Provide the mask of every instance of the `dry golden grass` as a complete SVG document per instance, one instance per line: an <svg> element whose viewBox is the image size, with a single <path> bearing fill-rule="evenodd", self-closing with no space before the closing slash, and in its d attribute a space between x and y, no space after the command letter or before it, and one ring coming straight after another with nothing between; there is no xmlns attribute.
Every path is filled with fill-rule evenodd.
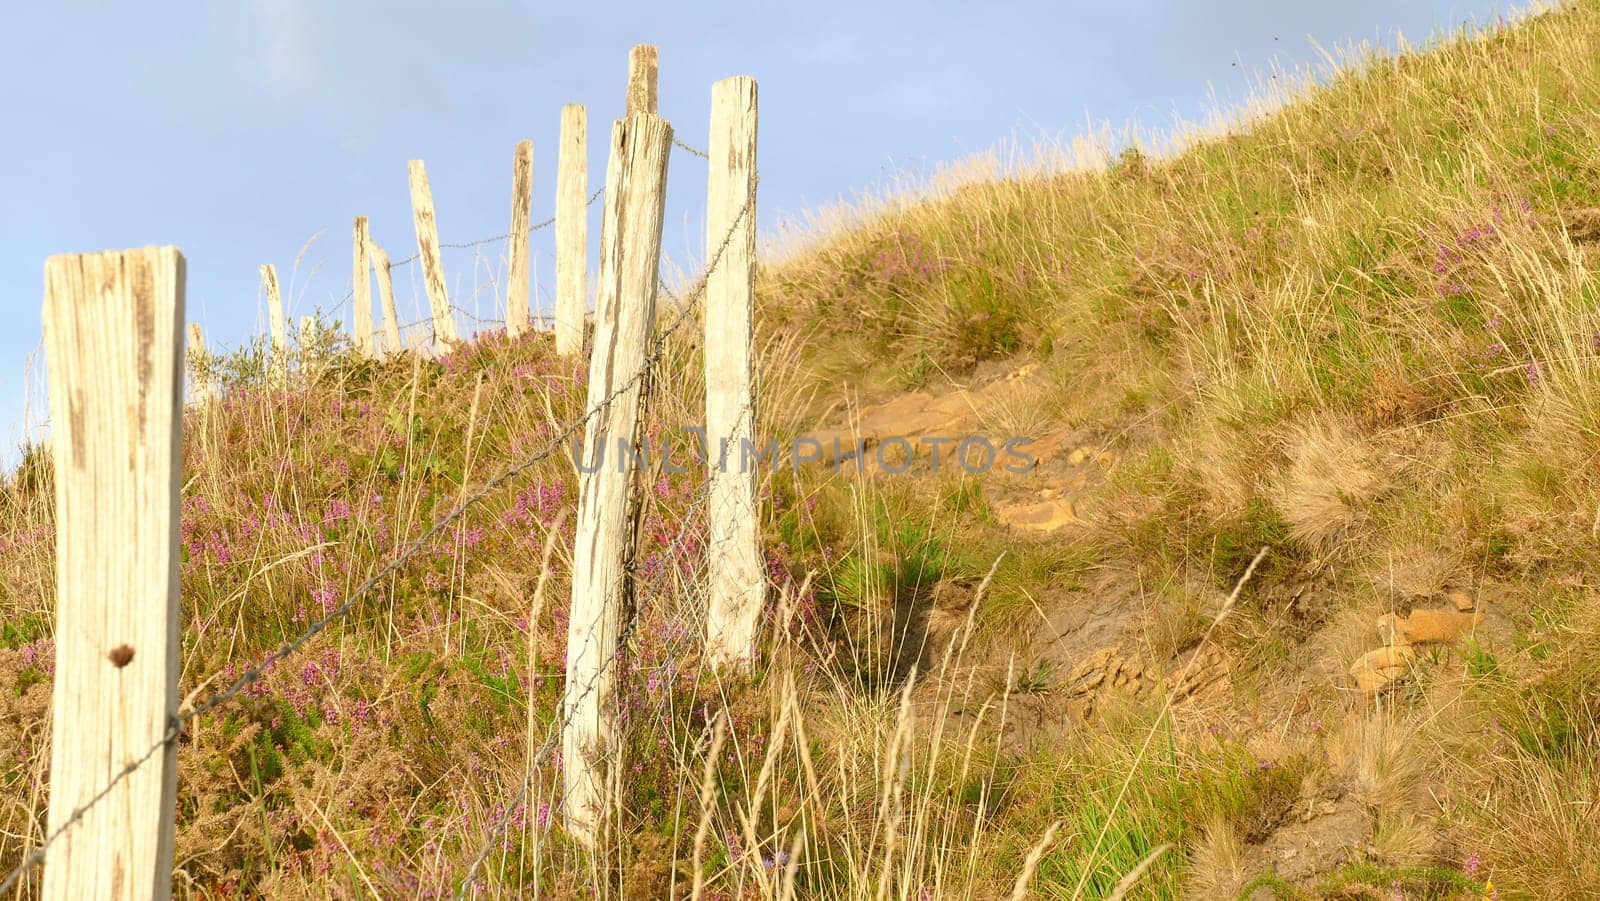
<svg viewBox="0 0 1600 901"><path fill-rule="evenodd" d="M1165 136L1097 134L1077 147L998 152L818 218L770 252L760 277L763 431L784 438L871 396L965 380L986 368L1036 361L1044 382L1006 396L980 427L1010 432L1073 430L1105 462L1072 530L1024 539L995 523L985 480L775 474L764 487L778 599L760 672L736 679L701 667L695 648L698 572L669 554L675 538L698 533L690 479L654 470L643 538L650 574L626 677L623 824L599 856L580 851L548 816L558 780L526 759L556 717L569 565L571 466L554 462L494 501L234 709L198 727L182 751L177 892L183 897L447 896L497 822L514 823L469 892L478 897L770 897L1234 897L1254 879L1252 851L1336 801L1361 807L1354 856L1299 879L1298 891L1370 896L1399 884L1430 897L1479 897L1491 877L1503 897L1578 897L1596 883L1597 618L1600 533L1600 296L1593 211L1600 208L1600 6L1591 0L1413 55L1349 54L1319 85L1285 72L1254 107ZM313 329L293 392L266 392L259 348L216 361L228 399L191 420L187 452L184 695L292 633L471 488L548 437L582 405L582 375L540 342L487 338L440 362L358 363ZM48 457L35 449L0 493L0 865L19 858L42 828L52 561ZM1349 661L1378 645L1379 613L1494 585L1489 621L1469 642L1420 652L1410 680L1372 698L1350 686ZM1122 650L1167 679L1145 693L1112 692L1089 722L1072 715L1057 641L1083 609L1126 630ZM692 339L672 343L651 418L695 423L704 379Z"/></svg>

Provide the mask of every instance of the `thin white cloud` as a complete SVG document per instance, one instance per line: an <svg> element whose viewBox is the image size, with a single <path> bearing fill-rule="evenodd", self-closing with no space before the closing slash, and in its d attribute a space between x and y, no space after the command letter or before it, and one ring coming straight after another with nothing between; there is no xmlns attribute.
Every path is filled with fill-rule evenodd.
<svg viewBox="0 0 1600 901"><path fill-rule="evenodd" d="M291 92L313 90L325 83L326 69L321 51L320 31L315 20L315 6L303 0L250 0L247 6L257 36L263 75L272 87Z"/></svg>

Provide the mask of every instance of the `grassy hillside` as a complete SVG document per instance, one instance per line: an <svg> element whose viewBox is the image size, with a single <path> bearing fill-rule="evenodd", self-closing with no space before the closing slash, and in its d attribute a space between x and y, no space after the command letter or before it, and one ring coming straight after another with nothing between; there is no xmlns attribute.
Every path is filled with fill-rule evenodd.
<svg viewBox="0 0 1600 901"><path fill-rule="evenodd" d="M981 382L986 360L1034 359L1046 377L978 421L992 433L1039 435L1060 428L1108 457L1104 484L1081 498L1081 524L1042 543L1092 549L1094 578L1059 603L1122 586L1137 612L1124 637L1163 664L1207 634L1239 660L1222 726L1277 745L1303 761L1334 760L1328 741L1302 732L1357 731L1369 760L1317 775L1366 785L1372 861L1397 866L1477 863L1507 893L1578 897L1600 881L1590 849L1600 834L1596 805L1595 572L1600 511L1600 321L1594 265L1600 241L1600 7L1586 2L1420 55L1367 59L1250 127L1160 161L1128 150L1105 171L1013 177L958 187L929 202L891 210L766 274L775 330L809 329L805 358L823 398ZM1468 642L1434 650L1403 689L1368 699L1343 671L1361 649L1377 645L1380 614L1429 606L1453 589L1474 595L1487 621ZM1254 838L1249 825L1208 822L1191 832L1159 816L1168 837L1185 835L1194 871L1228 871ZM989 595L996 621L1037 639L1039 619L1008 604L1001 581ZM999 539L978 501L952 530L966 544ZM1261 546L1271 549L1223 623L1219 604ZM1019 571L1045 597L1060 576ZM1066 841L1047 860L1083 853Z"/></svg>
<svg viewBox="0 0 1600 901"><path fill-rule="evenodd" d="M560 456L539 464L446 531L371 598L182 740L177 892L183 897L448 897L499 821L510 821L474 885L482 897L676 896L927 897L1125 897L1584 898L1600 880L1600 341L1600 3L1586 2L1415 55L1365 59L1249 126L1164 158L1128 151L1095 172L1014 174L863 214L761 272L765 429L779 436L907 422L908 405L950 402L934 430L1039 438L1035 470L978 474L918 461L904 474L808 467L767 479L769 568L776 589L758 672L732 680L699 664L700 510L696 474L652 473L642 534L640 607L624 675L624 826L602 864L570 844L552 813L558 774L542 766L515 808L527 756L559 716L575 473ZM336 344L309 347L290 391L267 387L260 347L212 362L229 390L219 407L189 412L183 514L184 696L200 697L296 634L472 490L550 439L583 409L584 369L553 356L548 336L487 336L439 361L360 362ZM45 809L53 567L49 459L35 449L0 494L0 868L38 839ZM699 422L699 355L691 339L675 338L655 392L656 422ZM1350 667L1375 651L1400 661L1363 684ZM1462 616L1472 627L1434 642L1414 629ZM1063 515L1039 527L1019 516L1041 506Z"/></svg>

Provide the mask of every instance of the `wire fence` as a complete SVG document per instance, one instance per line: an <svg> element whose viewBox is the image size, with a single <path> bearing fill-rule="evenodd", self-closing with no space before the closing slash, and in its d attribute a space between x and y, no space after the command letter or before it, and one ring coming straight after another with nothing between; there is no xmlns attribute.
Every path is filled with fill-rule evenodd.
<svg viewBox="0 0 1600 901"><path fill-rule="evenodd" d="M462 242L441 242L439 247L453 249L467 249L507 240L512 236L508 233ZM387 266L391 270L413 262L420 258L420 252L398 260L391 260ZM528 227L530 234L556 224L556 217L552 217ZM594 191L585 203L586 208L591 207L605 191L603 186ZM344 299L348 300L353 293Z"/></svg>
<svg viewBox="0 0 1600 901"><path fill-rule="evenodd" d="M515 811L525 803L534 783L531 773L544 765L577 709L577 703L591 693L607 670L626 655L620 652L605 659L596 674L578 697L566 704L564 713L550 724L543 741L524 768L525 776L518 791L500 806L502 814L495 819L483 844L457 885L456 899L464 899L472 888L479 872L510 825ZM697 513L703 510L709 498L709 488L703 485L695 499L684 512L682 524L668 549L667 566L675 565L692 532L694 519ZM668 660L674 660L700 630L692 629L679 632L668 645ZM637 615L628 619L618 640L619 650L627 647L640 620Z"/></svg>
<svg viewBox="0 0 1600 901"><path fill-rule="evenodd" d="M44 860L50 848L121 783L181 736L185 725L225 706L266 674L274 665L296 653L332 624L350 614L373 590L428 548L432 541L498 490L539 463L551 458L617 399L637 386L648 387L650 374L666 355L668 340L690 320L704 293L707 275L716 270L745 217L751 214L754 194L741 209L686 300L679 303L675 318L653 336L639 370L554 436L545 446L507 467L471 493L362 582L340 604L236 677L230 684L194 706L171 717L161 738L115 774L100 791L74 810L44 838L39 847L24 857L0 882L0 896L12 890L26 873ZM610 666L610 659L601 666L579 697L586 696ZM631 630L631 620L623 636L624 645ZM479 858L469 872L475 873L482 862Z"/></svg>
<svg viewBox="0 0 1600 901"><path fill-rule="evenodd" d="M475 886L477 874L504 836L516 811L525 805L534 784L532 773L545 764L557 741L570 722L573 710L569 710L548 728L543 742L524 766L524 777L517 792L500 805L501 815L496 818L481 848L458 883L455 898L462 901ZM668 572L681 571L678 565L689 538L702 534L695 517L709 508L710 486L708 482L702 484L694 499L683 511L676 534L668 546L662 566ZM680 654L690 646L696 636L705 634L705 605L697 598L679 610L679 622L686 616L690 625L676 631L667 644L666 664L669 674L676 671ZM618 643L619 652L606 659L590 684L572 703L573 707L590 693L608 667L630 655L623 654L643 616L637 613L626 622ZM659 704L666 704L672 693L663 691ZM741 415L751 412L750 404L741 409ZM684 587L692 589L695 583L691 578ZM616 748L604 749L609 756ZM715 268L715 261L706 273Z"/></svg>
<svg viewBox="0 0 1600 901"><path fill-rule="evenodd" d="M439 247L450 249L469 249L508 240L511 236L510 232L483 238L460 242L441 242ZM707 152L692 146L674 137L671 142L677 147L701 159L710 160ZM389 271L416 261L421 257L420 251L403 258L389 261L387 267ZM558 218L553 216L529 226L529 233L536 232L554 225ZM606 187L602 186L591 193L585 204L585 208L592 207L604 193ZM333 311L337 311L354 298L353 288L334 305Z"/></svg>

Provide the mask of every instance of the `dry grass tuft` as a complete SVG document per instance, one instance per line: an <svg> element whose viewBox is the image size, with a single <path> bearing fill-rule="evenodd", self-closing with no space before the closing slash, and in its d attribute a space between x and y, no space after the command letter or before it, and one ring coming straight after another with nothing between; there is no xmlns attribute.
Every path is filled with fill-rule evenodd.
<svg viewBox="0 0 1600 901"><path fill-rule="evenodd" d="M1275 499L1295 539L1323 554L1332 553L1357 536L1368 521L1370 508L1390 486L1378 450L1351 425L1335 422L1315 422L1294 428L1287 442L1288 466L1275 490Z"/></svg>

